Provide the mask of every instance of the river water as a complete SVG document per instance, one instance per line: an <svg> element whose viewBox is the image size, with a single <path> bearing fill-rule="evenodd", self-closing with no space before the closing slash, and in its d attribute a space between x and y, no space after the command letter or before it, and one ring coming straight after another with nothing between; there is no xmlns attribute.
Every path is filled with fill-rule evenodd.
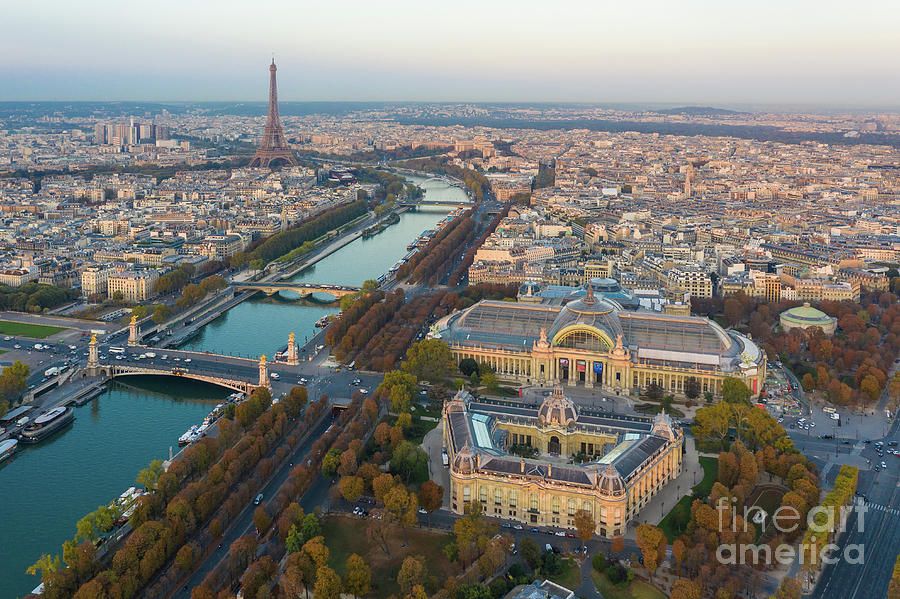
<svg viewBox="0 0 900 599"><path fill-rule="evenodd" d="M315 334L314 323L324 315L339 311L337 304L318 304L298 300L294 301L280 296L265 297L261 294L240 304L201 329L198 335L180 346L185 349L256 358L261 354L271 355L286 346L288 334L293 331L299 343ZM386 272L408 252L407 245L424 231L432 228L448 214L449 207L424 207L414 212L403 213L399 223L392 225L376 236L367 239L359 238L292 278L292 281L358 286L368 279L375 279ZM425 196L440 199L465 200L465 193L460 189L438 181L410 177L409 179L425 189Z"/></svg>
<svg viewBox="0 0 900 599"><path fill-rule="evenodd" d="M154 459L165 459L171 446L177 452L177 439L190 425L199 423L230 391L192 381L136 377L127 379L127 384L114 381L102 395L76 411L76 421L71 427L35 447L23 447L0 467L0 598L23 596L40 582L24 572L43 553L61 553L61 543L74 535L76 520L133 486L136 473ZM269 355L286 345L288 332L295 331L299 342L315 333L314 323L324 315L338 311L337 304L325 305L277 297L247 300L204 327L198 335L182 346L187 349L248 356ZM407 253L406 246L422 232L435 226L448 212L450 207L432 207L402 214L399 222L373 238L356 240L296 276L293 280L332 284L361 285L364 280L377 278ZM441 182L409 177L426 190L426 198L466 200L464 191Z"/></svg>

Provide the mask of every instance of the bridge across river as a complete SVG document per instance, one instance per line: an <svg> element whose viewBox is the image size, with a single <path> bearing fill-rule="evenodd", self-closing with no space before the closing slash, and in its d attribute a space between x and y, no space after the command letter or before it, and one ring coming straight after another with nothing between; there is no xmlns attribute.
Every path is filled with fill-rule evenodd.
<svg viewBox="0 0 900 599"><path fill-rule="evenodd" d="M236 290L253 290L262 292L268 295L273 295L282 291L290 291L304 297L314 294L327 294L332 296L336 299L359 292L359 287L336 285L311 283L271 282L249 282L245 283L235 283L234 286Z"/></svg>

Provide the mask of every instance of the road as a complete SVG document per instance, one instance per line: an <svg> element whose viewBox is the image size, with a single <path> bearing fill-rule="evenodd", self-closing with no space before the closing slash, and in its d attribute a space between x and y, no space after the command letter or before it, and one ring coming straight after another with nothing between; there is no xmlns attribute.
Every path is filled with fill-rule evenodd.
<svg viewBox="0 0 900 599"><path fill-rule="evenodd" d="M189 599L193 588L200 585L206 576L224 560L227 559L230 545L241 536L256 534L252 519L255 507L251 502L233 521L230 527L223 536L220 543L203 561L201 565L193 574L186 585L174 594L175 598ZM294 464L299 464L307 460L309 449L331 424L331 419L326 418L281 464L261 491L265 499L263 503L274 496L287 479ZM322 486L327 494L328 483L320 477L303 499L311 495L319 502Z"/></svg>
<svg viewBox="0 0 900 599"><path fill-rule="evenodd" d="M879 457L874 443L867 444L861 455L875 464L885 461L887 468L878 472L874 470L861 470L858 485L859 492L865 496L865 511L854 510L848 521L847 531L839 541L839 561L835 564L825 566L812 597L819 598L865 599L885 596L900 545L900 494L897 489L900 484L900 458L887 454ZM862 552L862 563L849 563L854 554L845 554L846 549L857 545ZM886 443L892 441L900 443L900 434L896 421L888 436L882 440Z"/></svg>

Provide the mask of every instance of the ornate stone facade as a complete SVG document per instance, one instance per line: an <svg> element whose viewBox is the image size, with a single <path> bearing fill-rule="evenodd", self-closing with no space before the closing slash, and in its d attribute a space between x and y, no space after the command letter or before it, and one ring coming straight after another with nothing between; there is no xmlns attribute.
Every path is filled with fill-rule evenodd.
<svg viewBox="0 0 900 599"><path fill-rule="evenodd" d="M563 394L562 387L557 387L538 409L517 406L480 403L463 391L445 405L443 417L444 444L449 457L451 510L461 514L469 502L480 501L486 514L531 525L565 529L574 527L575 512L585 510L593 517L598 535L610 538L624 534L627 525L657 492L680 473L682 465L683 434L664 413L653 419L612 419L599 414L582 414ZM521 449L529 446L538 453L536 458L523 458L508 453L511 448ZM578 463L566 458L575 454L588 461Z"/></svg>

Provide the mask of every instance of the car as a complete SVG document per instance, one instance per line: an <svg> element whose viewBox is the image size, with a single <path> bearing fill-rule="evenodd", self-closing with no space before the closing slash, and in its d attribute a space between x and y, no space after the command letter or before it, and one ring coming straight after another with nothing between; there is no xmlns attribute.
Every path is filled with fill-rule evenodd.
<svg viewBox="0 0 900 599"><path fill-rule="evenodd" d="M883 460L880 464L881 468L887 469L887 463L884 461Z"/></svg>
<svg viewBox="0 0 900 599"><path fill-rule="evenodd" d="M281 377L280 376L278 373L274 372L273 372L269 374L271 378L277 380Z"/></svg>
<svg viewBox="0 0 900 599"><path fill-rule="evenodd" d="M880 466L879 465L875 465L873 468L874 471L876 472L880 472L881 470Z"/></svg>
<svg viewBox="0 0 900 599"><path fill-rule="evenodd" d="M516 524L512 527L516 530L520 530L518 531L524 530L524 527L520 524Z"/></svg>
<svg viewBox="0 0 900 599"><path fill-rule="evenodd" d="M124 356L120 355L118 355L114 358L117 360L121 360L125 359Z"/></svg>
<svg viewBox="0 0 900 599"><path fill-rule="evenodd" d="M185 363L189 363L193 360L190 358L185 358L184 361Z"/></svg>
<svg viewBox="0 0 900 599"><path fill-rule="evenodd" d="M11 336L8 336L4 337L5 342L6 341L8 341L12 340L12 337Z"/></svg>
<svg viewBox="0 0 900 599"><path fill-rule="evenodd" d="M424 508L420 508L417 510L419 514L423 514L426 515L429 513Z"/></svg>
<svg viewBox="0 0 900 599"><path fill-rule="evenodd" d="M368 394L369 391L368 390L364 388L360 388L359 391L360 393L364 395Z"/></svg>
<svg viewBox="0 0 900 599"><path fill-rule="evenodd" d="M262 503L263 499L263 494L261 493L254 498L253 505L258 506Z"/></svg>
<svg viewBox="0 0 900 599"><path fill-rule="evenodd" d="M530 530L530 532L534 533L538 533L540 532L538 528L534 527L533 526Z"/></svg>
<svg viewBox="0 0 900 599"><path fill-rule="evenodd" d="M784 419L783 417L779 417L777 420L777 422L781 423L785 420Z"/></svg>
<svg viewBox="0 0 900 599"><path fill-rule="evenodd" d="M898 442L896 441L889 441L888 444L889 447L896 447L898 446Z"/></svg>
<svg viewBox="0 0 900 599"><path fill-rule="evenodd" d="M352 385L357 386L361 384L361 379L357 378L352 381Z"/></svg>
<svg viewBox="0 0 900 599"><path fill-rule="evenodd" d="M176 357L175 356L174 361L179 362L181 361L181 358L180 357Z"/></svg>
<svg viewBox="0 0 900 599"><path fill-rule="evenodd" d="M570 532L565 532L564 535L568 538L576 538L576 536L574 533Z"/></svg>
<svg viewBox="0 0 900 599"><path fill-rule="evenodd" d="M21 345L19 344L15 344L14 347L14 349L21 349ZM87 355L86 352L85 355Z"/></svg>
<svg viewBox="0 0 900 599"><path fill-rule="evenodd" d="M809 425L811 427L815 427L816 425L816 423L814 422L810 422Z"/></svg>
<svg viewBox="0 0 900 599"><path fill-rule="evenodd" d="M299 383L304 385L307 384L308 381L309 380L304 377L301 377L298 381Z"/></svg>
<svg viewBox="0 0 900 599"><path fill-rule="evenodd" d="M566 536L566 533L563 531L557 531L553 534L555 534L555 536L564 537Z"/></svg>

